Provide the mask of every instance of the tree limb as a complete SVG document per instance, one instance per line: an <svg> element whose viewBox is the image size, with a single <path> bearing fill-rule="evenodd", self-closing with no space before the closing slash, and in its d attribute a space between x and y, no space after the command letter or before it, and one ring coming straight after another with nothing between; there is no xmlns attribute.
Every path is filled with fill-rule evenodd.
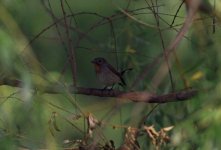
<svg viewBox="0 0 221 150"><path fill-rule="evenodd" d="M57 94L62 93L69 92L73 94L78 94L95 96L104 97L114 97L124 99L128 99L135 102L156 103L162 103L175 102L188 100L197 95L198 91L199 90L193 89L189 89L176 92L174 92L162 95L156 95L151 93L147 91L131 91L127 92L118 90L100 89L93 88L75 87L71 85L72 86L66 86L59 84L55 84L57 85L52 85L45 87L43 87L39 85L35 85L34 89L40 90L44 92L45 93ZM24 84L22 81L18 80L13 80L5 78L0 81L0 86L2 85L6 85L14 87L18 87L22 88Z"/></svg>

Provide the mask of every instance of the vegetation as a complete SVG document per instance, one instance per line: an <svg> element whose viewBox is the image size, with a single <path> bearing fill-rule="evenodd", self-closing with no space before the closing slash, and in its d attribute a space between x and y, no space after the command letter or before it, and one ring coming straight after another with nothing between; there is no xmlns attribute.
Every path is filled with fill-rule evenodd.
<svg viewBox="0 0 221 150"><path fill-rule="evenodd" d="M112 0L108 1L90 0L85 1L77 0L43 0L39 1L19 0L1 0L0 5L0 69L0 149L101 149L110 150L119 149L124 150L139 149L219 149L221 145L219 141L221 133L220 123L221 117L221 104L220 100L221 74L219 65L221 61L220 49L221 45L220 39L221 33L220 26L221 2L216 0L186 0L182 1L146 0L126 0L122 1ZM97 57L103 57L120 72L131 67L133 69L125 72L123 77L128 86L124 87L116 85L111 89L103 89L104 85L97 80L92 60Z"/></svg>

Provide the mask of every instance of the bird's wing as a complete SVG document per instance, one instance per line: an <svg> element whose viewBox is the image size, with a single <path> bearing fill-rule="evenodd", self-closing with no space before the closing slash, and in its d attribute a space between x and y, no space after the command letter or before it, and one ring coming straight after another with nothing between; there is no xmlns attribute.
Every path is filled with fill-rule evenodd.
<svg viewBox="0 0 221 150"><path fill-rule="evenodd" d="M109 64L107 64L107 67L115 74L120 78L122 83L124 84L122 85L126 85L126 84L120 73L113 67Z"/></svg>

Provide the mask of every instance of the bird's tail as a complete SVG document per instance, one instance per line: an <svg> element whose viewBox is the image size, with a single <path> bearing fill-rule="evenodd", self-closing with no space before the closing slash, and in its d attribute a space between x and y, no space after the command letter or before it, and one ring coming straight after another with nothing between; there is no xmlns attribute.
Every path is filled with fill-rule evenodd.
<svg viewBox="0 0 221 150"><path fill-rule="evenodd" d="M134 70L131 68L126 68L128 69L124 69L124 70L120 72L121 77L122 76L128 71Z"/></svg>
<svg viewBox="0 0 221 150"><path fill-rule="evenodd" d="M119 85L123 86L121 87L126 86L126 82L124 80L122 76L128 71L131 71L133 69L131 68L126 68L128 69L124 69L124 70L120 72L120 78L122 83Z"/></svg>

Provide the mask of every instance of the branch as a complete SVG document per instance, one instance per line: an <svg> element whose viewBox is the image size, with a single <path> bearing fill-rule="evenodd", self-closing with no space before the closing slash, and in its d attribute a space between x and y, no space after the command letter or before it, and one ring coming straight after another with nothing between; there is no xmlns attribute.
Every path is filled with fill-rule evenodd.
<svg viewBox="0 0 221 150"><path fill-rule="evenodd" d="M63 5L63 0L61 0L61 6L64 18L65 27L66 31L67 40L69 55L70 56L69 61L71 65L72 77L73 81L73 85L76 86L77 78L77 67L76 60L75 49L73 45L72 44L73 42L71 38L71 35L70 35L68 26L66 13Z"/></svg>
<svg viewBox="0 0 221 150"><path fill-rule="evenodd" d="M43 92L48 93L55 94L69 92L73 94L78 94L95 96L104 97L114 97L124 99L128 99L135 102L156 103L162 103L175 102L188 100L197 95L198 91L199 90L194 89L182 90L183 91L174 92L162 95L156 95L151 93L147 91L132 91L128 92L117 90L107 90L92 88L76 87L72 86L68 86L66 87L63 85L55 84L57 85L51 85L47 87L43 87L38 85L35 85L34 89L41 89ZM6 85L14 87L18 87L22 88L24 84L22 81L18 80L13 80L5 78L6 79L1 80L0 82L0 86L2 85Z"/></svg>
<svg viewBox="0 0 221 150"><path fill-rule="evenodd" d="M164 51L164 54L166 54L169 60L170 56L171 57L170 55L177 47L181 41L185 36L185 35L188 31L190 27L191 26L194 19L194 16L198 8L200 1L201 0L194 0L196 1L192 1L191 6L186 17L185 16L185 20L180 30L176 35L175 37ZM149 72L148 68L155 66L159 61L159 58L158 58L160 55L150 64L152 65L148 64L144 67L144 68L142 72L138 74L133 83L131 87L131 88L135 88L140 82L141 81L146 77ZM157 63L155 63L156 61Z"/></svg>

